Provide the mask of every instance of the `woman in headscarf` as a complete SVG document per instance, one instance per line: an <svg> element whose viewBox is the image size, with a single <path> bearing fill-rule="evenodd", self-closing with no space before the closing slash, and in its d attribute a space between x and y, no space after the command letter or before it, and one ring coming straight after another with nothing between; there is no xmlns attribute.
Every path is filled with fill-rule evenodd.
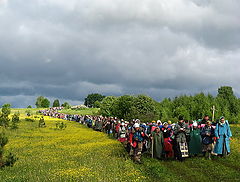
<svg viewBox="0 0 240 182"><path fill-rule="evenodd" d="M228 121L222 116L220 119L219 124L218 122L215 129L216 143L214 150L214 153L218 154L220 156L224 156L230 154L230 142L232 135L230 127Z"/></svg>
<svg viewBox="0 0 240 182"><path fill-rule="evenodd" d="M159 159L161 159L163 154L163 147L164 143L163 134L158 126L152 133L153 150L153 157Z"/></svg>
<svg viewBox="0 0 240 182"><path fill-rule="evenodd" d="M208 153L208 158L211 159L211 152L212 154L214 139L213 141L214 133L214 129L211 124L211 121L207 121L204 127L202 128L201 133L202 138L203 150L202 149L203 153L203 156L206 156L206 153Z"/></svg>
<svg viewBox="0 0 240 182"><path fill-rule="evenodd" d="M202 153L202 143L201 139L200 130L198 127L198 126L197 122L193 122L193 123L190 129L190 137L189 148L189 152L191 156L197 156L197 155Z"/></svg>
<svg viewBox="0 0 240 182"><path fill-rule="evenodd" d="M124 122L122 122L118 130L118 137L119 135L118 142L119 140L122 144L123 142L124 147L128 146L127 145L127 140L126 136L127 132L127 129Z"/></svg>
<svg viewBox="0 0 240 182"><path fill-rule="evenodd" d="M172 142L171 138L170 138L172 134L172 131L171 126L170 128L167 122L166 122L164 123L163 124L163 128L161 129L163 133L164 141L164 148L165 156L166 158L170 158L173 157L173 151Z"/></svg>

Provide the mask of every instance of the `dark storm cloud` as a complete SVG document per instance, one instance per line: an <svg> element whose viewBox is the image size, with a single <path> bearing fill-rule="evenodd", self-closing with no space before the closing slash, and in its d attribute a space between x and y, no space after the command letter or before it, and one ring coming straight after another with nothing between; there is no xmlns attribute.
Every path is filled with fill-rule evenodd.
<svg viewBox="0 0 240 182"><path fill-rule="evenodd" d="M1 79L0 86L0 102L12 102L14 106L19 107L34 103L34 98L39 95L43 95L52 99L57 98L75 103L82 101L87 94L97 92L107 95L138 94L145 93L159 100L165 97L170 97L180 94L192 94L202 91L215 93L217 88L222 85L232 85L238 95L240 88L238 84L240 80L239 74L240 42L240 15L239 10L240 2L236 0L229 1L221 0L165 0L161 1L149 0L138 1L106 0L40 0L36 1L6 0L0 0L0 75Z"/></svg>

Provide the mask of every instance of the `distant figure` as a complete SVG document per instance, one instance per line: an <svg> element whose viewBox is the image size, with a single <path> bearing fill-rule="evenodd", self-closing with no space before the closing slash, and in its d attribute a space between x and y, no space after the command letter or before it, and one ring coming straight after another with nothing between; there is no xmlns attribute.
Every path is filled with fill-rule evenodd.
<svg viewBox="0 0 240 182"><path fill-rule="evenodd" d="M218 122L215 129L216 143L214 150L214 153L218 154L220 156L224 156L230 154L230 142L232 135L230 127L228 121L222 116L220 119L219 124Z"/></svg>

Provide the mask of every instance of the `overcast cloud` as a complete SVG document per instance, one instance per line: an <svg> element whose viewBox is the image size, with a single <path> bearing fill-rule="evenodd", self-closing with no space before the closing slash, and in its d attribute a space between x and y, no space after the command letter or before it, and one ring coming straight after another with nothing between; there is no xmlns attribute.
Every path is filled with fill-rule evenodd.
<svg viewBox="0 0 240 182"><path fill-rule="evenodd" d="M158 100L167 97L171 97L181 94L194 94L201 91L215 93L218 87L222 85L229 85L233 87L236 94L240 96L240 10L240 0L234 0L105 0L0 0L0 103L11 102L14 107L25 107L29 104L33 105L37 96L42 95L51 99L58 98L62 101L68 101L74 105L83 101L87 94L96 92L106 95L141 94L147 94Z"/></svg>

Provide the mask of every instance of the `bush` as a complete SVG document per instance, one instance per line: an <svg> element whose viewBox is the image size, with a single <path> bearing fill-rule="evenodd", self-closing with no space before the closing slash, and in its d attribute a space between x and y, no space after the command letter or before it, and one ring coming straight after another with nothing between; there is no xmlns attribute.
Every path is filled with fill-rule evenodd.
<svg viewBox="0 0 240 182"><path fill-rule="evenodd" d="M43 128L47 126L46 125L44 118L42 118L44 117L40 118L39 123L39 128Z"/></svg>
<svg viewBox="0 0 240 182"><path fill-rule="evenodd" d="M19 113L15 113L12 118L12 122L11 129L17 129L18 128L18 124L20 121L19 116L20 114Z"/></svg>
<svg viewBox="0 0 240 182"><path fill-rule="evenodd" d="M25 112L27 116L31 116L32 114L31 110L27 109L29 110L26 110Z"/></svg>
<svg viewBox="0 0 240 182"><path fill-rule="evenodd" d="M9 153L6 157L5 166L10 166L11 168L14 164L18 159L19 158L15 157L17 156L11 153Z"/></svg>
<svg viewBox="0 0 240 182"><path fill-rule="evenodd" d="M7 127L9 126L9 122L10 120L8 116L9 115L5 115L1 113L0 114L0 126Z"/></svg>
<svg viewBox="0 0 240 182"><path fill-rule="evenodd" d="M8 139L4 132L1 131L0 136L0 168L7 166L13 166L13 164L17 161L17 157L14 154L10 153L7 155L5 160L3 159L4 149L5 145L8 143Z"/></svg>
<svg viewBox="0 0 240 182"><path fill-rule="evenodd" d="M68 126L64 123L62 122L57 122L56 125L56 129L63 130Z"/></svg>

